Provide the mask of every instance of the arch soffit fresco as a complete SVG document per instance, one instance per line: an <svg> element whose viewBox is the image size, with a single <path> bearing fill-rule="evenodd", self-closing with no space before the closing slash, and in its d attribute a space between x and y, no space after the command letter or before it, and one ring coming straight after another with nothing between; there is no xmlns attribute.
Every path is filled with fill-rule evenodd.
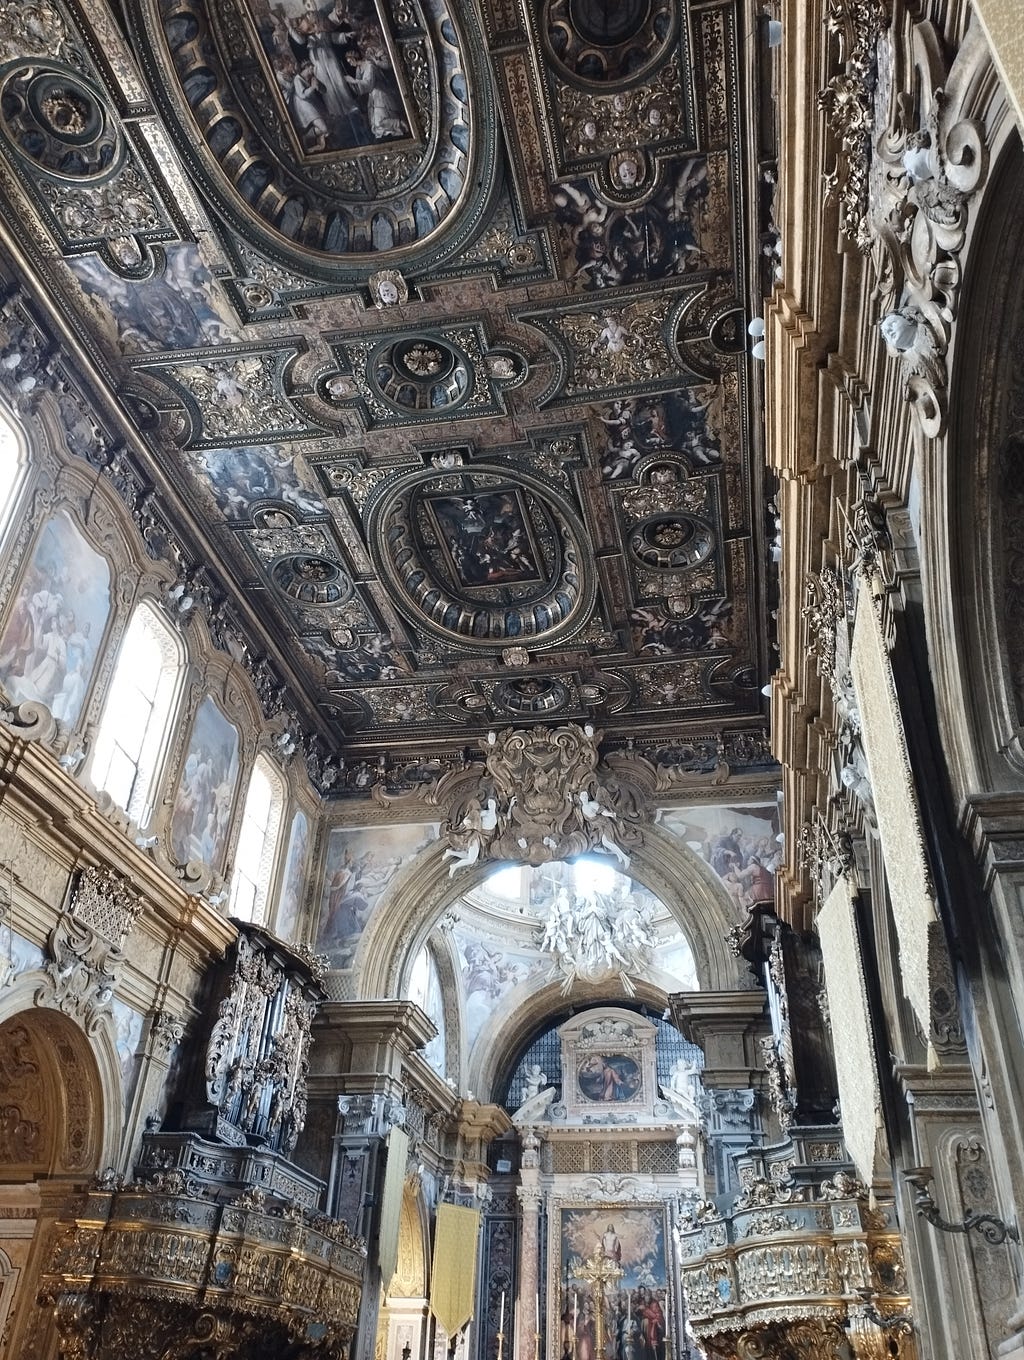
<svg viewBox="0 0 1024 1360"><path fill-rule="evenodd" d="M357 998L368 1000L400 995L413 960L452 901L480 884L496 866L478 863L450 880L441 842L436 842L406 867L377 907L362 936L354 962ZM644 843L633 852L629 874L657 896L671 913L692 947L700 988L707 990L727 990L745 987L740 962L726 949L726 935L739 918L730 897L713 873L692 851L655 825L644 829Z"/></svg>

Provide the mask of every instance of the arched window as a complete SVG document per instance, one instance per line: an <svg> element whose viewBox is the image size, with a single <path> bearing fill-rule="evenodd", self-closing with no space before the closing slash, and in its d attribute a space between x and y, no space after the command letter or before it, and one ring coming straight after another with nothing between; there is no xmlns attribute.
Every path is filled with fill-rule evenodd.
<svg viewBox="0 0 1024 1360"><path fill-rule="evenodd" d="M230 893L229 914L245 920L261 922L265 919L268 894L285 800L283 782L271 762L265 756L259 756L255 762L244 806Z"/></svg>
<svg viewBox="0 0 1024 1360"><path fill-rule="evenodd" d="M101 719L93 757L91 777L96 788L105 792L142 828L149 822L155 790L183 668L181 649L172 631L152 606L142 603L135 612L123 639Z"/></svg>
<svg viewBox="0 0 1024 1360"><path fill-rule="evenodd" d="M6 531L27 469L27 454L20 427L13 417L4 407L0 405L0 536Z"/></svg>
<svg viewBox="0 0 1024 1360"><path fill-rule="evenodd" d="M419 952L414 962L408 988L408 998L419 1005L436 1027L437 1033L423 1048L422 1054L426 1061L440 1074L444 1075L446 1042L444 1010L441 984L436 963L430 950L424 946Z"/></svg>

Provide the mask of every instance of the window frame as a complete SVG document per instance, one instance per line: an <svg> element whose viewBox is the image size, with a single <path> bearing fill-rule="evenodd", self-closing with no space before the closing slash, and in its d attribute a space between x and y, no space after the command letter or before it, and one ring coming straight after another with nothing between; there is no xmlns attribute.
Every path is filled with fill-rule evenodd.
<svg viewBox="0 0 1024 1360"><path fill-rule="evenodd" d="M158 805L158 795L177 724L186 669L186 655L181 640L154 600L138 600L120 640L96 729L91 758L89 778L97 792L106 794L141 830L149 826ZM160 672L151 696L134 686L150 704L150 716L146 721L137 756L133 758L112 733L110 754L103 777L99 776L99 765L104 753L104 724L109 713L113 719L118 697L118 675L133 628L146 619L162 658ZM136 767L126 804L122 805L108 785L115 756L119 752Z"/></svg>
<svg viewBox="0 0 1024 1360"><path fill-rule="evenodd" d="M254 760L242 806L234 852L228 899L228 915L262 926L268 925L281 848L282 830L286 823L289 802L287 784L282 772L266 752L260 751ZM263 829L263 842L257 871L255 877L242 867L240 856L246 849L244 843L251 798L255 780L260 773L265 777L270 793L267 821ZM239 910L240 887L243 879L252 889L249 914Z"/></svg>

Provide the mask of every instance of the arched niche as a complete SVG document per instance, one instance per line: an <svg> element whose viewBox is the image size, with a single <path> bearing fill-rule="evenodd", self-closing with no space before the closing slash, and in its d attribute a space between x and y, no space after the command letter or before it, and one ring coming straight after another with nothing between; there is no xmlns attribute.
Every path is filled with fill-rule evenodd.
<svg viewBox="0 0 1024 1360"><path fill-rule="evenodd" d="M481 883L497 866L492 863L476 863L450 878L443 843L438 841L422 852L394 879L385 897L378 903L361 936L353 964L357 998L368 1000L402 995L411 963L454 898ZM700 989L729 990L746 988L747 984L740 962L726 947L727 932L737 923L736 907L709 867L686 847L656 826L645 827L643 844L633 852L628 874L657 896L668 907L692 946Z"/></svg>
<svg viewBox="0 0 1024 1360"><path fill-rule="evenodd" d="M1024 790L1024 648L1024 406L1024 287L1019 266L1024 253L1024 150L986 47L977 41L963 46L956 66L965 68L946 92L958 118L977 121L992 166L978 199L971 204L968 238L960 260L963 270L957 325L949 361L951 404L949 427L919 461L922 576L929 652L942 740L957 800L979 790ZM1007 479L1007 443L1015 427L1021 438L1017 483Z"/></svg>
<svg viewBox="0 0 1024 1360"><path fill-rule="evenodd" d="M17 1005L19 985L0 1007L0 1175L9 1184L54 1177L88 1179L104 1166L116 1164L121 1123L121 1087L114 1039L101 1031L91 1040L70 1018L55 1010Z"/></svg>

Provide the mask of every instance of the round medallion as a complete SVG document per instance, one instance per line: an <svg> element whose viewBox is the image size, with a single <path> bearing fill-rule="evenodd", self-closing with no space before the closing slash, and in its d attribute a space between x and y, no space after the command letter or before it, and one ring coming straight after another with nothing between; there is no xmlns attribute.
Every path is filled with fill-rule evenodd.
<svg viewBox="0 0 1024 1360"><path fill-rule="evenodd" d="M569 701L570 695L568 688L563 682L553 677L525 676L513 680L503 681L495 686L492 696L493 703L513 716L540 716L558 713L565 708Z"/></svg>
<svg viewBox="0 0 1024 1360"><path fill-rule="evenodd" d="M462 401L471 386L470 369L467 359L447 343L433 337L411 337L389 344L378 352L370 361L370 376L384 398L403 411L436 412L454 407Z"/></svg>
<svg viewBox="0 0 1024 1360"><path fill-rule="evenodd" d="M649 518L636 527L629 536L629 547L634 557L645 566L661 570L678 570L693 567L706 560L714 550L716 539L712 527L705 522L686 515L676 514L664 514Z"/></svg>
<svg viewBox="0 0 1024 1360"><path fill-rule="evenodd" d="M270 572L274 584L289 597L304 604L321 605L333 604L348 598L352 591L352 583L339 564L328 559L306 554L300 554L277 560Z"/></svg>
<svg viewBox="0 0 1024 1360"><path fill-rule="evenodd" d="M511 643L535 645L563 638L583 625L592 607L596 589L593 574L585 569L585 532L576 512L563 496L532 476L484 464L443 469L431 467L409 474L382 491L368 513L371 543L381 576L391 585L396 604L414 623L443 638L474 647L505 648Z"/></svg>
<svg viewBox="0 0 1024 1360"><path fill-rule="evenodd" d="M545 9L544 33L548 54L564 73L581 81L608 84L633 79L663 56L675 32L673 8L669 0L548 0Z"/></svg>
<svg viewBox="0 0 1024 1360"><path fill-rule="evenodd" d="M25 156L48 173L78 180L97 178L115 169L120 157L119 139L96 93L77 76L60 68L44 68L34 65L11 73L4 84L0 104L5 132Z"/></svg>

